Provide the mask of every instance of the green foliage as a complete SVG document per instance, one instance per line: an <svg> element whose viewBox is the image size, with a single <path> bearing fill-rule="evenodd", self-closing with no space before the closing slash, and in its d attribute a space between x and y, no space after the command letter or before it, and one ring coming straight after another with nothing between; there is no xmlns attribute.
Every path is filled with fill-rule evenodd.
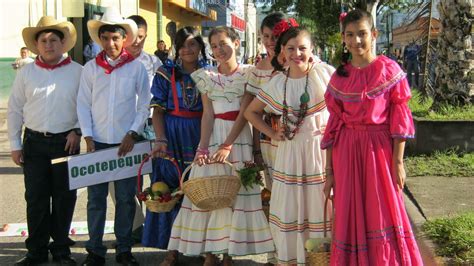
<svg viewBox="0 0 474 266"><path fill-rule="evenodd" d="M423 230L438 246L436 251L438 255L452 257L459 263L470 263L474 262L474 212L469 212L458 216L435 219L427 222L422 226Z"/></svg>
<svg viewBox="0 0 474 266"><path fill-rule="evenodd" d="M237 171L241 179L241 183L247 191L249 187L253 187L256 184L262 186L263 186L263 183L262 178L259 172L264 170L263 166L259 166L254 163L250 162L245 162L245 167Z"/></svg>
<svg viewBox="0 0 474 266"><path fill-rule="evenodd" d="M474 153L464 153L458 154L454 148L446 151L437 151L430 155L409 156L405 160L405 164L408 176L436 176L459 177L474 177Z"/></svg>
<svg viewBox="0 0 474 266"><path fill-rule="evenodd" d="M423 96L419 91L414 89L412 92L412 98L408 104L414 116L420 117L433 120L474 120L474 105L470 104L463 106L454 106L447 104L442 104L438 105L436 111L432 110L434 106L434 102L432 98Z"/></svg>

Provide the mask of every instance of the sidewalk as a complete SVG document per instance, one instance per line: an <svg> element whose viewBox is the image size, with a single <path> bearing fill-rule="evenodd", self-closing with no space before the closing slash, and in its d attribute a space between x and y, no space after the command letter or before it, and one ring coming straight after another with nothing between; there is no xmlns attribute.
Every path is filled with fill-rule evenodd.
<svg viewBox="0 0 474 266"><path fill-rule="evenodd" d="M435 246L431 240L424 236L421 227L425 221L445 216L460 214L465 212L474 210L474 197L472 196L474 192L474 177L451 177L429 176L419 176L417 177L408 177L406 182L405 195L406 208L416 234L417 240L425 265L446 265L444 258L436 256L434 253Z"/></svg>

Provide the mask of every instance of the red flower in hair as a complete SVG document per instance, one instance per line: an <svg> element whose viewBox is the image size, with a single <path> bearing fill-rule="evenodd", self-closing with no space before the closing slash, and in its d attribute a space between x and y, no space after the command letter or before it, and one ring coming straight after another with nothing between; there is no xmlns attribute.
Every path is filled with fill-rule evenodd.
<svg viewBox="0 0 474 266"><path fill-rule="evenodd" d="M287 20L283 20L277 23L273 29L272 34L276 37L278 37L292 27L298 27L299 25L295 19L293 18L291 18Z"/></svg>
<svg viewBox="0 0 474 266"><path fill-rule="evenodd" d="M347 15L347 13L346 12L342 12L339 17L339 21L342 23Z"/></svg>

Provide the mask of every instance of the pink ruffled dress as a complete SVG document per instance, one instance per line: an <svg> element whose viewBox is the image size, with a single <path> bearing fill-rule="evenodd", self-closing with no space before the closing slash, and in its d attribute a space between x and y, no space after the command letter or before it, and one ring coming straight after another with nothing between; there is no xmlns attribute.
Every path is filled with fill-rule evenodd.
<svg viewBox="0 0 474 266"><path fill-rule="evenodd" d="M403 192L397 190L396 180L391 175L392 162L393 138L414 138L414 126L411 113L407 105L411 95L406 75L395 62L381 55L368 66L360 69L348 64L345 69L349 72L349 77L342 77L334 74L329 83L325 97L330 116L320 148L333 147L333 163L335 183L334 194L335 216L331 261L331 265L423 265L413 232L404 205Z"/></svg>

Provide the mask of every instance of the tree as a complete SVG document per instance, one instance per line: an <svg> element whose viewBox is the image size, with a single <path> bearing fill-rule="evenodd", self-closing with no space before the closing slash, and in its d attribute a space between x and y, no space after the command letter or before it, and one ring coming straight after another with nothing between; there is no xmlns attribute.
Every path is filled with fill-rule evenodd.
<svg viewBox="0 0 474 266"><path fill-rule="evenodd" d="M434 88L434 99L435 109L445 104L457 105L473 104L474 86L474 53L472 45L472 37L471 32L473 28L474 12L474 5L472 1L462 1L456 0L457 4L452 4L453 0L441 0L438 6L442 27L438 40L438 58L436 68L437 79Z"/></svg>
<svg viewBox="0 0 474 266"><path fill-rule="evenodd" d="M374 18L374 23L375 23L377 13L382 11L384 8L399 9L405 8L416 3L416 0L357 0L344 1L338 0L275 0L272 4L270 11L282 11L288 14L294 14L294 16L299 18L303 25L307 26L312 33L317 43L322 49L328 45L327 41L329 37L339 32L339 23L338 19L341 9L350 10L356 8L364 9L371 13Z"/></svg>

